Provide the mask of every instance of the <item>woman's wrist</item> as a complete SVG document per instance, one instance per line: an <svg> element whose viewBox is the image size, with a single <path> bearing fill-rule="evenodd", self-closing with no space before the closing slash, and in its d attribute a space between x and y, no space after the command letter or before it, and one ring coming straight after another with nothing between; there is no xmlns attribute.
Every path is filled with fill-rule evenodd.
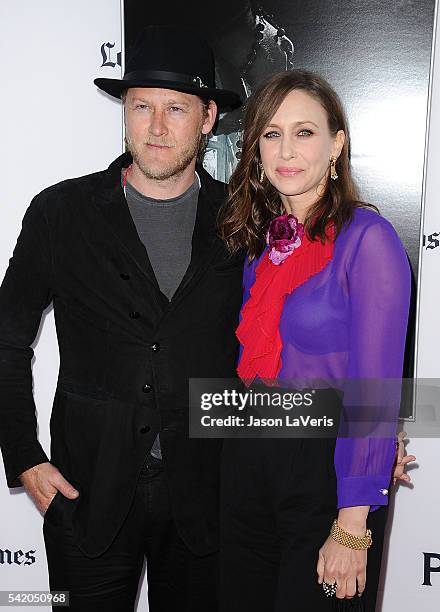
<svg viewBox="0 0 440 612"><path fill-rule="evenodd" d="M352 507L340 508L338 514L337 520L339 525L344 529L353 535L361 537L365 535L366 527L366 522L370 506L354 506Z"/></svg>

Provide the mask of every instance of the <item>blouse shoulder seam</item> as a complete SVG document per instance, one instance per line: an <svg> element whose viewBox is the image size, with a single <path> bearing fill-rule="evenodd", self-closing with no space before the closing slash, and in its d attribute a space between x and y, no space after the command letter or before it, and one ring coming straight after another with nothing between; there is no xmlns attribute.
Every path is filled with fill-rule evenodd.
<svg viewBox="0 0 440 612"><path fill-rule="evenodd" d="M374 217L369 217L367 221L362 224L361 232L357 241L354 251L351 255L350 259L347 266L347 273L350 274L353 264L356 258L360 248L365 235L369 229L376 226L385 227L387 228L387 230L391 229L395 231L393 226L390 221L378 214Z"/></svg>

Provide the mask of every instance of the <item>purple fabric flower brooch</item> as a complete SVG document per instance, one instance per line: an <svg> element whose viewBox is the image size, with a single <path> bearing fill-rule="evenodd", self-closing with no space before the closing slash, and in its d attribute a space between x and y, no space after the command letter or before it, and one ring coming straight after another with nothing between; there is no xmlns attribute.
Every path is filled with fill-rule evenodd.
<svg viewBox="0 0 440 612"><path fill-rule="evenodd" d="M303 224L299 223L296 217L291 214L284 214L273 219L270 224L266 236L266 242L269 247L269 259L275 265L279 265L301 245L304 234L304 228Z"/></svg>

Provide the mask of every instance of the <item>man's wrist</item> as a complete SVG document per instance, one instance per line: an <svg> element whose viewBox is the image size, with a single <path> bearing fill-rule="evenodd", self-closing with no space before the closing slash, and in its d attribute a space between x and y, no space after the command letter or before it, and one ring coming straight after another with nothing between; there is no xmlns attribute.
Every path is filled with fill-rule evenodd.
<svg viewBox="0 0 440 612"><path fill-rule="evenodd" d="M42 462L44 463L39 463L32 466L25 470L20 474L19 474L17 478L23 485L23 475L26 480L26 476L32 473L33 473L37 472L39 468L43 465L46 465L50 462Z"/></svg>

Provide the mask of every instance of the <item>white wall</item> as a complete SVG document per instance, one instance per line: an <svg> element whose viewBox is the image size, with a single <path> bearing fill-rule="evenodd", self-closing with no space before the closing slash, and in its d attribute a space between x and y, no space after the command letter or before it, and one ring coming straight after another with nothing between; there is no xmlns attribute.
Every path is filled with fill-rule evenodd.
<svg viewBox="0 0 440 612"><path fill-rule="evenodd" d="M431 574L431 586L423 586L424 552L440 554L440 533L439 529L440 493L438 470L440 463L440 439L415 437L415 425L408 423L404 426L409 436L408 453L416 455L418 467L410 471L414 488L400 487L396 497L387 562L383 572L385 576L385 586L382 612L409 612L418 609L424 612L437 612L440 608L440 572ZM418 379L440 379L439 348L440 344L440 322L438 305L440 300L440 248L422 250L418 367ZM440 180L440 21L438 21L435 47L430 124L429 128L424 229L426 236L440 231L440 208L439 204ZM424 408L421 402L416 407L417 422L424 418ZM411 130L411 119L407 118L409 124L402 126L402 130ZM407 160L411 164L411 151L407 151ZM439 566L440 561L432 561L432 567Z"/></svg>
<svg viewBox="0 0 440 612"><path fill-rule="evenodd" d="M120 104L101 94L92 82L96 76L121 77L120 66L102 68L101 44L107 41L115 43L114 52L121 49L121 29L120 0L39 0L4 0L0 5L0 56L2 60L2 94L0 98L0 131L2 138L0 161L2 176L0 183L0 275L2 279L19 232L23 215L32 197L45 187L66 178L81 175L106 167L122 150L122 118ZM22 490L9 491L6 486L4 472L0 469L0 550L35 551L35 562L28 565L0 564L0 589L48 589L41 516ZM39 435L45 450L49 453L49 412L55 388L58 365L58 351L52 310L48 309L35 352L34 377L36 402L39 415Z"/></svg>

